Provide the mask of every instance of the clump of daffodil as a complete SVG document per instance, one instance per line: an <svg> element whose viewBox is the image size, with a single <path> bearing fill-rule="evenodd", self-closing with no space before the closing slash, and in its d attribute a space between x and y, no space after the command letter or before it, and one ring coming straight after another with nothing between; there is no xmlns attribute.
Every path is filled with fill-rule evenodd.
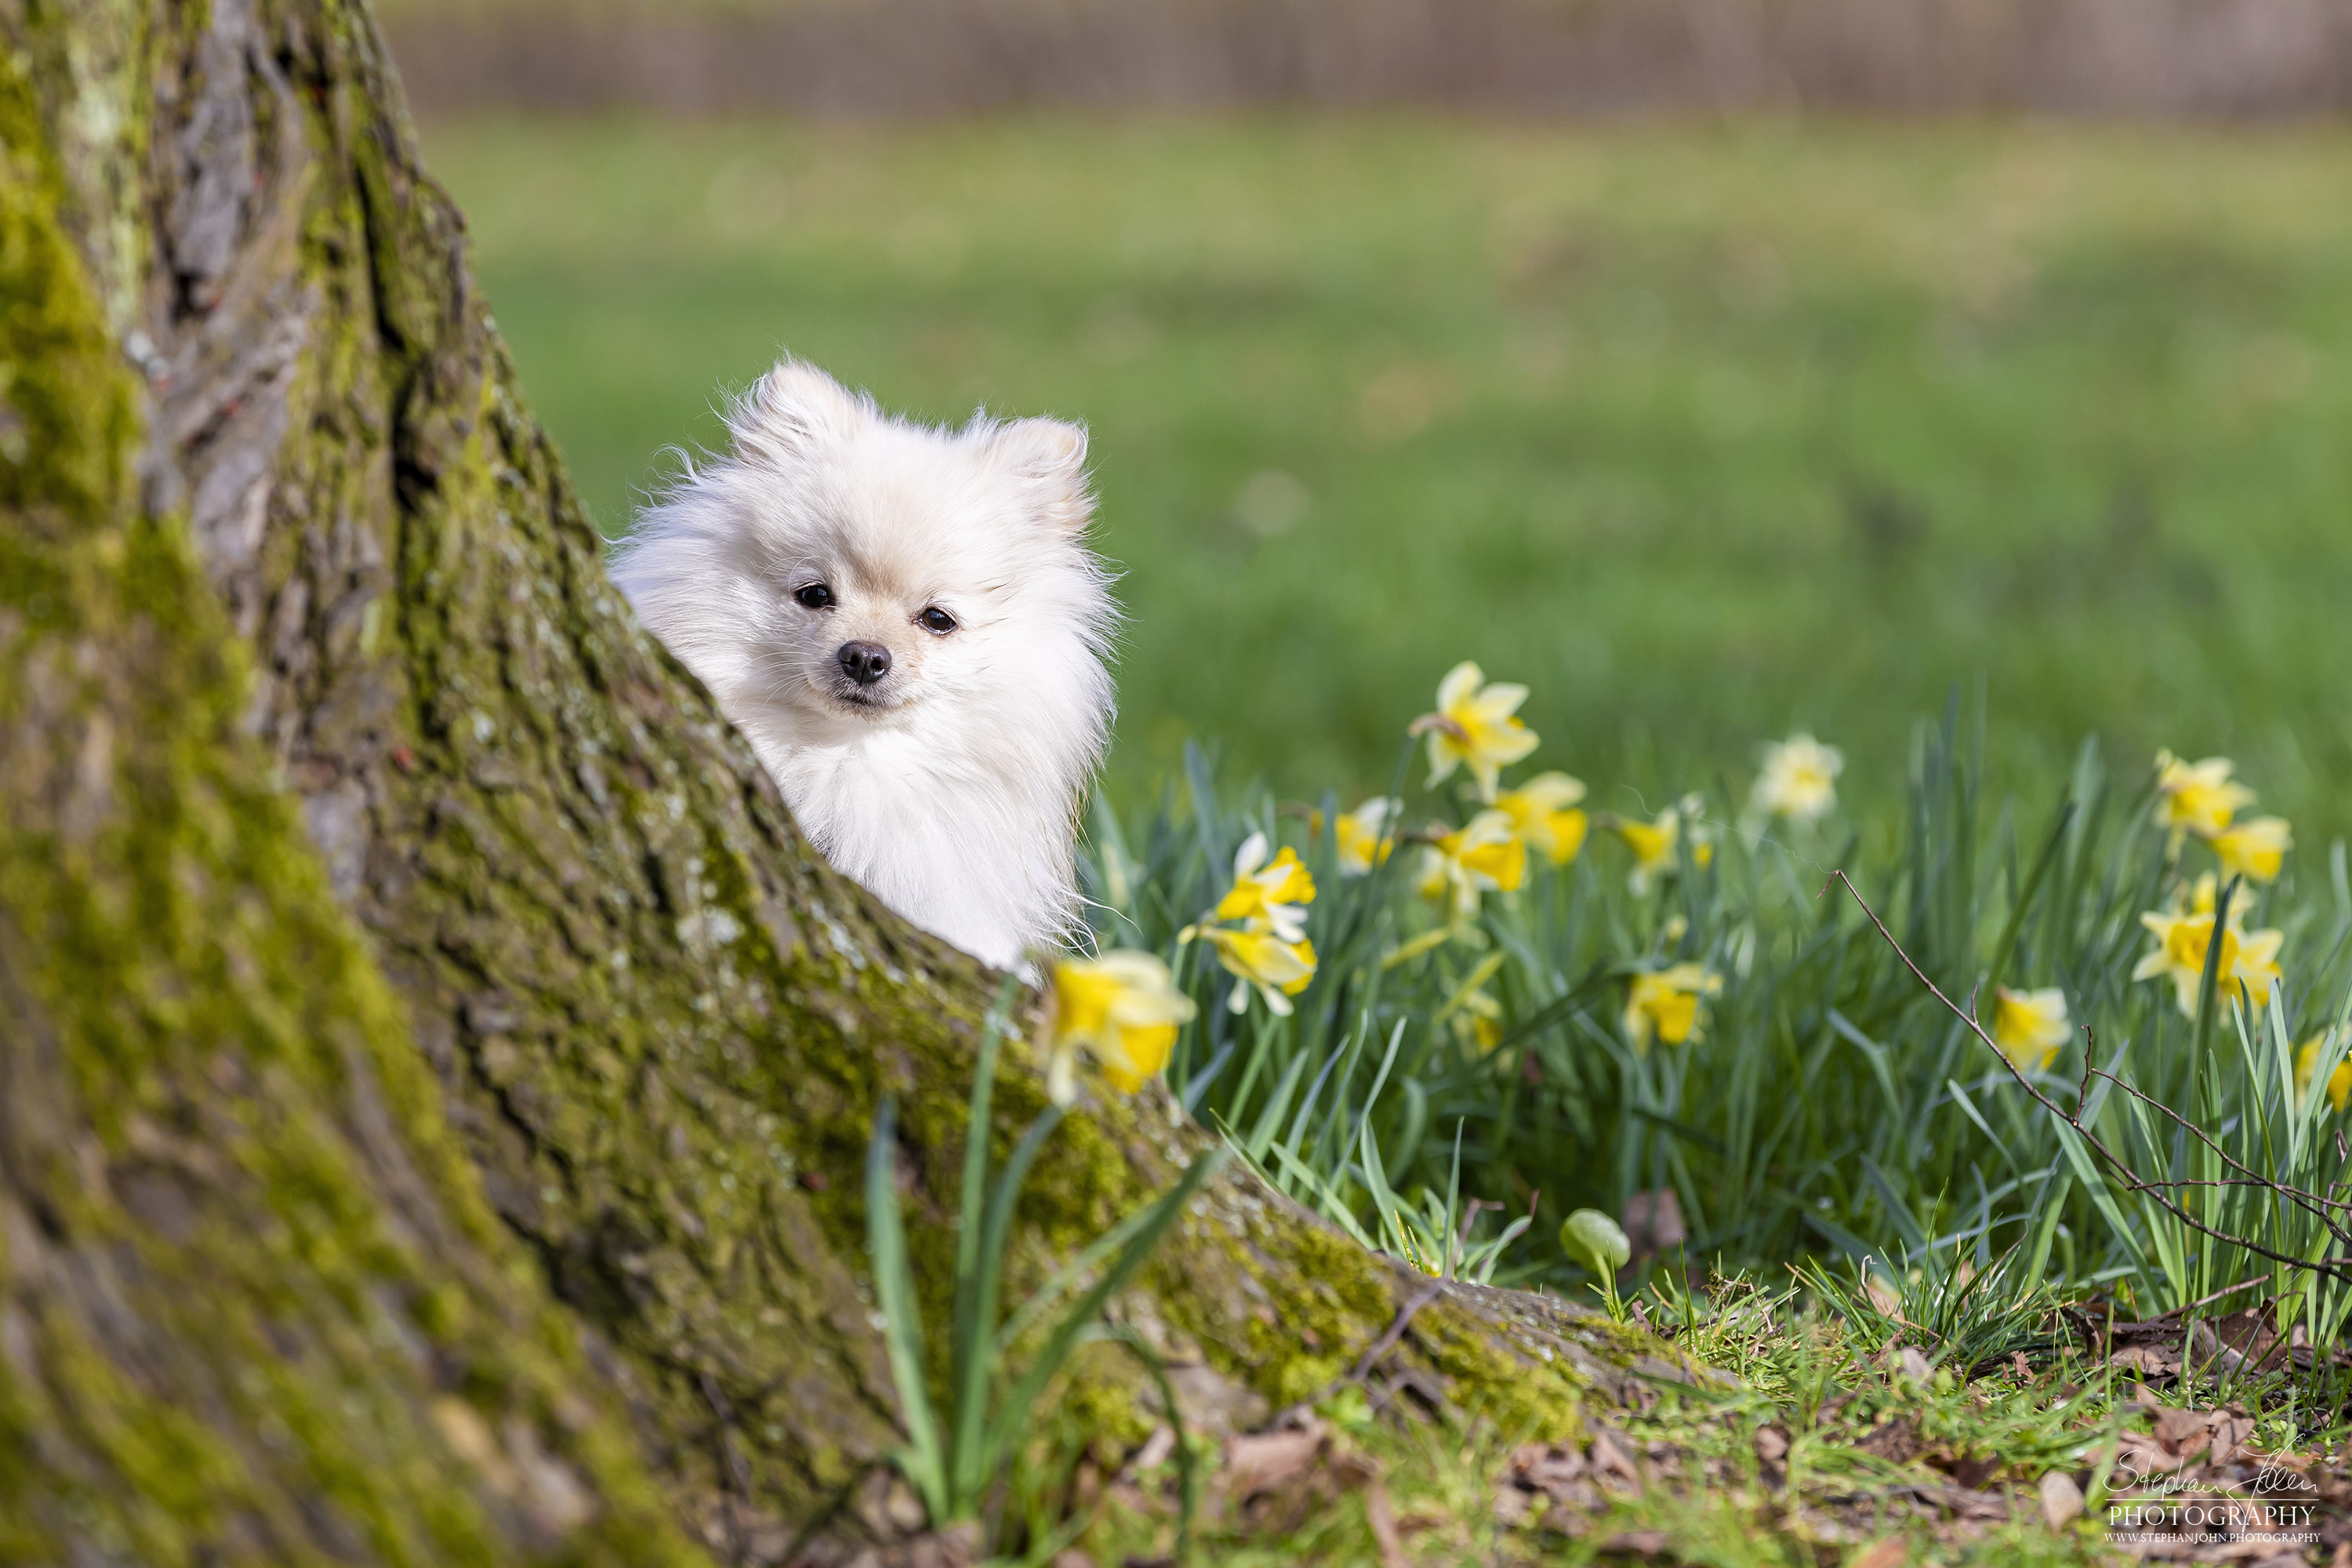
<svg viewBox="0 0 2352 1568"><path fill-rule="evenodd" d="M1574 859L1584 841L1590 826L1586 813L1575 807L1585 796L1586 785L1563 772L1546 772L1498 795L1496 805L1508 816L1518 837L1529 847L1542 854L1554 865L1564 865Z"/></svg>
<svg viewBox="0 0 2352 1568"><path fill-rule="evenodd" d="M2200 879L2188 910L2178 907L2142 914L2142 924L2158 939L2158 948L2142 958L2133 973L2136 980L2169 979L2182 1011L2193 1017L2198 1010L2203 973L2215 939L2215 879L2210 875ZM2239 911L2233 909L2222 932L2216 972L2224 999L2244 998L2256 1006L2265 1004L2282 974L2277 960L2284 936L2277 930L2243 931Z"/></svg>
<svg viewBox="0 0 2352 1568"><path fill-rule="evenodd" d="M2253 791L2231 780L2233 764L2228 758L2213 757L2191 763L2167 751L2158 752L2156 820L2170 833L2170 851L2177 854L2186 835L2192 833L2211 839L2228 827L2237 812L2255 799Z"/></svg>
<svg viewBox="0 0 2352 1568"><path fill-rule="evenodd" d="M1780 742L1768 743L1763 750L1762 768L1751 792L1750 809L1758 818L1780 817L1800 825L1813 823L1828 814L1835 805L1835 781L1844 766L1842 753L1801 731Z"/></svg>
<svg viewBox="0 0 2352 1568"><path fill-rule="evenodd" d="M2070 1031L2068 1006L2063 991L2056 988L2020 991L1997 986L1991 1034L1998 1047L2021 1070L2045 1071L2067 1041Z"/></svg>
<svg viewBox="0 0 2352 1568"><path fill-rule="evenodd" d="M1274 854L1264 833L1253 833L1235 854L1234 884L1211 914L1212 922L1180 932L1180 942L1198 936L1214 946L1222 964L1237 978L1229 1005L1234 1013L1244 1012L1253 989L1277 1016L1293 1012L1289 997L1304 990L1316 973L1317 958L1305 932L1306 907L1317 895L1311 877L1292 849L1286 847Z"/></svg>
<svg viewBox="0 0 2352 1568"><path fill-rule="evenodd" d="M1477 814L1460 828L1441 837L1424 851L1418 890L1432 900L1447 900L1456 920L1467 920L1476 913L1485 890L1513 891L1525 883L1528 848L1516 831L1509 813L1491 808Z"/></svg>
<svg viewBox="0 0 2352 1568"><path fill-rule="evenodd" d="M2333 1034L2331 1030L2305 1042L2299 1048L2295 1072L2295 1090L2298 1102L2307 1095L2323 1052L2331 1047ZM2352 1100L2352 1060L2338 1061L2329 1075L2325 1089L2335 1111L2342 1113Z"/></svg>
<svg viewBox="0 0 2352 1568"><path fill-rule="evenodd" d="M1637 1052L1645 1054L1654 1041L1676 1046L1703 1037L1702 999L1720 994L1722 979L1696 962L1685 962L1657 971L1643 972L1633 976L1622 1022L1625 1036Z"/></svg>
<svg viewBox="0 0 2352 1568"><path fill-rule="evenodd" d="M1076 1098L1076 1055L1082 1047L1095 1059L1110 1083L1122 1093L1133 1093L1165 1067L1181 1026L1195 1016L1194 1003L1176 988L1166 964L1154 954L1117 949L1094 958L1066 958L1055 963L1049 1012L1045 1024L1044 1048L1048 1059L1048 1093L1056 1103L1067 1105Z"/></svg>
<svg viewBox="0 0 2352 1568"><path fill-rule="evenodd" d="M2285 852L2294 847L2289 822L2279 816L2262 816L2233 824L2210 837L2209 842L2216 856L2221 875L2242 877L2252 881L2268 882L2278 877Z"/></svg>
<svg viewBox="0 0 2352 1568"><path fill-rule="evenodd" d="M1539 738L1514 715L1528 693L1524 685L1486 682L1478 664L1465 660L1447 673L1436 692L1437 710L1414 721L1409 732L1427 735L1431 786L1443 783L1459 767L1466 766L1476 784L1482 800L1494 802L1500 769L1524 759L1537 748Z"/></svg>
<svg viewBox="0 0 2352 1568"><path fill-rule="evenodd" d="M1374 797L1337 818L1335 826L1335 846L1339 868L1343 876L1364 876L1387 860L1396 845L1402 803L1391 797Z"/></svg>

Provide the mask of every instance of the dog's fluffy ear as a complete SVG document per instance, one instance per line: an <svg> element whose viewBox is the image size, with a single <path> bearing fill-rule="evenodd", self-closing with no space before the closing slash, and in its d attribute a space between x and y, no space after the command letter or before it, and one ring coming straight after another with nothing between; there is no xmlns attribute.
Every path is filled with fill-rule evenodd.
<svg viewBox="0 0 2352 1568"><path fill-rule="evenodd" d="M1073 534L1083 530L1091 517L1092 500L1086 485L1087 430L1079 425L1046 417L1032 417L1013 422L999 428L993 436L997 459L1008 470L1037 485L1043 496L1042 517L1050 525Z"/></svg>
<svg viewBox="0 0 2352 1568"><path fill-rule="evenodd" d="M850 434L871 415L866 401L816 367L788 357L779 362L744 397L732 422L738 453L751 459L777 463L791 462Z"/></svg>

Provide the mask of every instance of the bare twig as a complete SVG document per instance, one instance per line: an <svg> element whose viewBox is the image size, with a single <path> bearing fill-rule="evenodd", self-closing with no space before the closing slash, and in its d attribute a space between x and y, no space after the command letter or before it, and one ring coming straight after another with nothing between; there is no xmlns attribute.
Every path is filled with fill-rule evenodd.
<svg viewBox="0 0 2352 1568"><path fill-rule="evenodd" d="M2128 1329L2143 1329L2164 1322L2216 1303L2232 1295L2268 1281L2270 1275L2252 1277L2209 1294L2198 1300L2167 1310L2153 1317L2123 1326Z"/></svg>

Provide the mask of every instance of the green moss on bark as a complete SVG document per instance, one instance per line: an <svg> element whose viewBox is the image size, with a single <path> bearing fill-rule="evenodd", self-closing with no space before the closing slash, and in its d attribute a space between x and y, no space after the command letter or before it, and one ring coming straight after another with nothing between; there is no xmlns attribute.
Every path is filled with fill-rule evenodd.
<svg viewBox="0 0 2352 1568"><path fill-rule="evenodd" d="M0 86L0 363L28 440L0 477L0 732L7 810L0 817L0 1068L6 1085L0 1194L0 1538L11 1561L103 1555L161 1563L354 1552L385 1562L683 1561L688 1558L615 1415L576 1390L593 1380L440 1119L437 1089L410 1045L401 1008L331 896L267 754L241 731L247 669L176 519L142 513L127 470L137 432L131 390L97 292L58 222L58 174L20 78Z"/></svg>

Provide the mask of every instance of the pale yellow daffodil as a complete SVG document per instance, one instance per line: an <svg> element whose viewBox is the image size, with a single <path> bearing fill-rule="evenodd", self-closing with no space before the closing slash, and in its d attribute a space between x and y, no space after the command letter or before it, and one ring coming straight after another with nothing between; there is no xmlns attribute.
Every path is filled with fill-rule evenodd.
<svg viewBox="0 0 2352 1568"><path fill-rule="evenodd" d="M1528 852L1507 812L1495 808L1478 813L1465 826L1439 838L1424 851L1419 890L1426 899L1450 900L1454 916L1464 921L1476 913L1483 891L1513 891L1525 883Z"/></svg>
<svg viewBox="0 0 2352 1568"><path fill-rule="evenodd" d="M1387 860L1398 841L1398 823L1403 804L1392 797L1374 797L1335 820L1335 846L1339 868L1343 876L1364 876Z"/></svg>
<svg viewBox="0 0 2352 1568"><path fill-rule="evenodd" d="M1065 958L1055 964L1045 1045L1048 1064L1048 1092L1057 1104L1069 1104L1076 1096L1075 1058L1081 1046L1094 1058L1111 1084L1122 1093L1133 1093L1165 1066L1181 1026L1195 1016L1194 1003L1176 988L1166 964L1153 954L1117 949L1095 958Z"/></svg>
<svg viewBox="0 0 2352 1568"><path fill-rule="evenodd" d="M1294 849L1285 847L1269 858L1269 842L1263 832L1251 834L1234 857L1234 882L1214 910L1214 920L1261 923L1286 942L1297 942L1303 936L1306 918L1303 907L1316 899L1314 881Z"/></svg>
<svg viewBox="0 0 2352 1568"><path fill-rule="evenodd" d="M1675 848L1682 840L1682 805L1660 813L1655 824L1619 817L1608 824L1633 853L1633 876L1627 879L1634 893L1646 893L1658 878L1675 870Z"/></svg>
<svg viewBox="0 0 2352 1568"><path fill-rule="evenodd" d="M1312 943L1302 937L1295 941L1286 940L1276 931L1262 925L1241 929L1208 927L1199 933L1216 949L1220 962L1237 980L1228 1005L1232 1013L1244 1013L1253 989L1263 998L1271 1013L1286 1017L1294 1011L1289 998L1305 989L1316 973L1317 957Z"/></svg>
<svg viewBox="0 0 2352 1568"><path fill-rule="evenodd" d="M1633 975L1622 1021L1624 1033L1637 1053L1645 1053L1654 1041L1675 1046L1703 1037L1702 999L1720 994L1722 979L1696 963L1685 962L1657 971Z"/></svg>
<svg viewBox="0 0 2352 1568"><path fill-rule="evenodd" d="M2323 1051L2330 1044L2330 1035L2323 1034L2305 1042L2299 1048L2295 1071L2295 1091L2298 1102L2307 1095ZM2352 1100L2352 1059L2337 1061L2329 1075L2325 1090L2335 1111L2342 1113Z"/></svg>
<svg viewBox="0 0 2352 1568"><path fill-rule="evenodd" d="M1828 814L1835 805L1835 781L1844 766L1841 752L1821 743L1808 733L1799 732L1783 742L1768 744L1764 749L1762 768L1751 792L1751 807L1759 816L1784 818L1798 824L1811 824Z"/></svg>
<svg viewBox="0 0 2352 1568"><path fill-rule="evenodd" d="M1564 865L1574 859L1588 835L1589 821L1585 812L1575 808L1586 793L1586 786L1580 781L1561 772L1547 772L1497 795L1496 806L1508 815L1519 837L1529 847L1544 855L1553 865Z"/></svg>
<svg viewBox="0 0 2352 1568"><path fill-rule="evenodd" d="M2284 853L2294 847L2289 822L2280 816L2262 816L2237 823L2210 837L2210 842L2224 876L2241 876L2253 881L2269 882L2280 875Z"/></svg>
<svg viewBox="0 0 2352 1568"><path fill-rule="evenodd" d="M2192 832L2210 838L2227 829L2237 811L2254 801L2254 792L2231 779L2234 765L2228 758L2213 757L2191 763L2167 751L2159 751L2156 762L2158 771L2156 820L2170 832L2172 849L2177 852L2184 837Z"/></svg>
<svg viewBox="0 0 2352 1568"><path fill-rule="evenodd" d="M1991 1034L1999 1047L2020 1070L2045 1071L2067 1041L2070 1032L2069 1008L2063 991L2055 987L2022 992L1997 986Z"/></svg>
<svg viewBox="0 0 2352 1568"><path fill-rule="evenodd" d="M2210 901L2201 910L2150 911L2141 915L2142 923L2157 939L2159 946L2142 959L2134 971L2134 980L2169 979L2182 1011L2192 1017L2198 1010L2203 974L2214 940L2215 913ZM2235 1000L2242 994L2254 1005L2265 1005L2283 974L2276 960L2284 937L2276 930L2242 931L2234 914L2221 933L2217 970L2223 999Z"/></svg>
<svg viewBox="0 0 2352 1568"><path fill-rule="evenodd" d="M1436 694L1437 710L1415 721L1410 732L1428 735L1429 783L1433 788L1463 765L1467 767L1484 801L1495 800L1499 769L1522 760L1537 748L1538 737L1514 715L1528 693L1525 686L1507 683L1486 684L1476 663L1464 660L1444 677Z"/></svg>

